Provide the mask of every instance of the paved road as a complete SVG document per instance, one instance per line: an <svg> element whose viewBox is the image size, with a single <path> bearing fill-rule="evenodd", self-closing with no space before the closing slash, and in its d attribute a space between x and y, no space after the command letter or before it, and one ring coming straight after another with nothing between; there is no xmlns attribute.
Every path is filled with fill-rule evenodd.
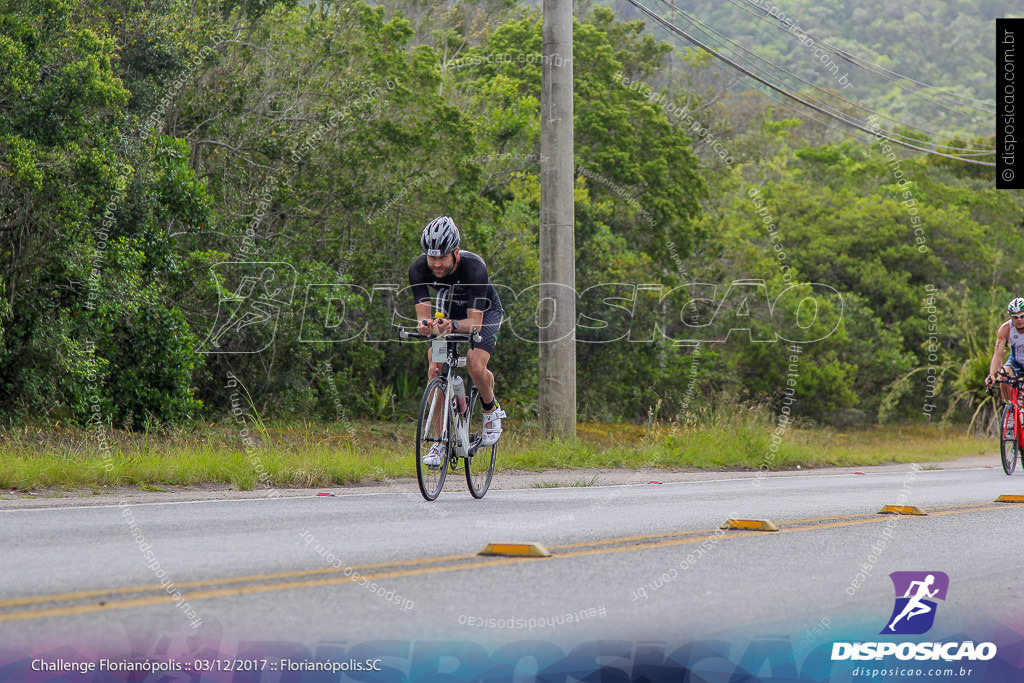
<svg viewBox="0 0 1024 683"><path fill-rule="evenodd" d="M527 640L574 644L598 637L635 641L784 634L808 647L827 637L875 638L894 605L890 571L937 570L950 575L950 593L941 613L944 633L968 632L979 618L1020 624L1024 593L1018 559L1024 555L1024 505L992 503L999 494L1024 494L1024 474L1006 478L999 469L913 470L908 466L897 471L596 487L493 491L481 502L448 490L430 505L409 491L325 496L13 510L0 510L0 642L12 650L31 651L67 644L94 653L128 647L143 654L189 635L205 642L260 642L264 650L362 643L384 639L466 641L495 644ZM488 542L541 542L555 554L547 559L485 558L474 555ZM781 532L715 531L729 517L774 520ZM927 517L876 515L881 505L904 503L924 507Z"/></svg>

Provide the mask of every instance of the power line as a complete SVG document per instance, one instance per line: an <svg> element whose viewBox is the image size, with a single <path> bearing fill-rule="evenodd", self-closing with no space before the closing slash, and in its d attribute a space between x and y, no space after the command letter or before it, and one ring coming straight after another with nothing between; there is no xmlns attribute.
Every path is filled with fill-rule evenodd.
<svg viewBox="0 0 1024 683"><path fill-rule="evenodd" d="M880 129L876 131L866 128L862 123L850 119L837 112L822 108L791 92L764 79L728 58L691 36L681 29L663 18L636 0L627 1L670 31L678 35L756 81L777 92L803 105L837 120L847 125L879 138L888 140L894 144L921 152L973 164L991 167L995 166L995 162L983 162L923 148L892 137Z"/></svg>
<svg viewBox="0 0 1024 683"><path fill-rule="evenodd" d="M917 94L921 90L929 89L938 91L941 96L962 99L969 104L970 108L986 113L992 113L995 108L994 103L969 97L952 92L943 92L941 87L928 84L913 78L885 68L821 39L813 33L802 32L816 43L825 46L835 54L854 65L881 77L909 93L931 102L938 104L929 98ZM768 22L778 29L791 33L788 26L777 17L758 5L754 6L763 13L756 14L741 0L726 0L731 4L759 19ZM906 80L920 87L914 89L908 88L903 84ZM945 107L951 111L956 111L951 107ZM754 0L747 0L751 5Z"/></svg>
<svg viewBox="0 0 1024 683"><path fill-rule="evenodd" d="M944 134L913 127L889 116L878 113L863 105L850 101L811 83L782 67L739 45L665 0L661 0L663 4L683 14L686 19L708 33L731 45L735 45L744 52L817 90L836 98L855 108L860 109L909 129L916 129L935 137L943 137ZM995 151L987 148L955 148L937 143L927 143L937 149L957 149L957 157L981 157L994 155ZM827 127L827 123L814 117L806 108L800 110L786 105L784 99L775 99L775 105L804 117L817 124ZM922 142L915 138L903 135L894 131L888 131L891 135L917 143ZM767 73L767 69L755 65L749 60L738 55L739 59ZM824 108L829 106L826 102L804 95L812 102L820 103ZM847 119L832 116L846 124ZM719 69L725 71L725 65L715 65ZM859 138L863 133L858 133Z"/></svg>
<svg viewBox="0 0 1024 683"><path fill-rule="evenodd" d="M745 53L808 86L813 89L835 98L851 106L882 118L909 129L913 127L892 117L877 113L865 106L848 100L837 94L820 87L780 66L773 63L716 31L688 13L678 8L666 0L660 0L663 4L678 12L691 23L710 36L718 39L739 59L757 69L767 72L764 68L745 58L741 53ZM891 131L891 134L904 140L915 141L917 139ZM933 137L943 137L939 133L922 129L917 129ZM808 99L824 106L830 106L825 102L814 99L805 94ZM994 153L994 150L982 150L981 155ZM938 148L943 146L936 143L928 143Z"/></svg>
<svg viewBox="0 0 1024 683"><path fill-rule="evenodd" d="M764 68L757 65L737 53L737 49L744 52L816 90L823 92L851 106L892 122L908 129L916 129L914 127L889 116L877 113L867 107L850 101L815 85L780 66L776 65L724 36L686 12L676 7L666 0L660 0L668 7L678 12L691 23L710 36L714 37L727 44L726 47L731 49L737 58L749 64L754 68L767 72ZM910 141L912 145L923 144L931 146L937 150L943 148L949 149L948 145L919 141L914 138L889 130L888 134L906 141ZM994 154L996 150L976 148L970 151L965 150L957 155L961 157L976 156L985 156ZM811 102L819 104L823 107L830 108L829 104L804 93L803 96ZM839 116L844 123L855 123L847 118L836 109L832 108L833 116ZM934 137L941 137L940 133L916 128L927 134Z"/></svg>

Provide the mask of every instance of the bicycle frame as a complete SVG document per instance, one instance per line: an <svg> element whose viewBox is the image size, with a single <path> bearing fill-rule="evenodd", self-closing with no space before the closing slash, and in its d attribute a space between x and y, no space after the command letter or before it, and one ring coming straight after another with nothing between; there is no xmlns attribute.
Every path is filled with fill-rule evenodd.
<svg viewBox="0 0 1024 683"><path fill-rule="evenodd" d="M466 366L467 358L459 354L459 345L462 341L481 342L479 332L449 334L438 336L413 333L399 327L398 335L402 340L415 339L431 340L429 360L440 365L437 375L429 378L418 412L416 435L416 459L417 481L424 498L429 501L435 500L443 489L446 475L459 469L460 461L469 491L475 499L483 498L490 486L494 472L496 444L480 447L484 430L479 391L474 384L471 389L468 381L464 410L459 410L460 399L455 396L453 378L458 377L457 368ZM427 444L431 453L435 444L445 445L445 454L439 465L425 462L424 448Z"/></svg>
<svg viewBox="0 0 1024 683"><path fill-rule="evenodd" d="M995 384L1005 384L1009 385L1010 395L1009 405L1012 406L1018 426L1020 424L1020 417L1022 412L1024 412L1024 405L1022 405L1021 400L1024 395L1021 388L1024 383L1024 377L1017 377L1006 380L998 379ZM1024 446L1024 434L1022 434L1022 430L1018 429L1018 443Z"/></svg>
<svg viewBox="0 0 1024 683"><path fill-rule="evenodd" d="M1024 429L1021 429L1021 411L1024 410L1021 406L1021 390L1020 386L1024 379L1015 377L1013 380L1004 380L1010 387L1010 403L1014 408L1014 420L1017 427L1017 443L1018 447L1024 447Z"/></svg>
<svg viewBox="0 0 1024 683"><path fill-rule="evenodd" d="M1005 473L1010 476L1015 468L1016 462L1024 451L1024 424L1022 424L1022 415L1024 415L1024 407L1021 402L1024 397L1021 388L1024 383L1024 377L1016 377L1008 379L997 379L995 384L1007 384L1009 388L1010 398L1000 413L999 424L1000 453ZM1012 428L1014 436L1012 440L1005 438L1009 428ZM1006 444L1012 444L1009 448Z"/></svg>
<svg viewBox="0 0 1024 683"><path fill-rule="evenodd" d="M451 468L455 469L457 458L466 458L470 455L469 450L469 411L459 412L451 381L456 367L466 367L466 358L458 354L457 341L449 341L448 337L453 335L444 335L431 340L433 361L442 363L440 376L443 380L445 389L444 398L444 406L441 418L446 429L450 423L454 431L452 442L455 450L454 454L455 458L450 459ZM468 406L470 397L468 392L466 396ZM450 414L453 419L447 420Z"/></svg>
<svg viewBox="0 0 1024 683"><path fill-rule="evenodd" d="M451 382L455 368L466 367L466 357L458 354L458 343L465 341L477 342L481 340L479 333L452 333L445 335L424 335L409 332L403 328L399 328L400 339L429 339L431 343L431 361L442 364L439 375L444 385L444 399L440 418L442 427L442 440L448 441L447 429L450 424L453 428L452 441L454 448L453 457L449 460L452 470L457 467L458 458L466 459L472 455L470 439L470 416L468 408L472 392L476 391L475 386L466 394L467 410L461 414L457 409L457 403Z"/></svg>

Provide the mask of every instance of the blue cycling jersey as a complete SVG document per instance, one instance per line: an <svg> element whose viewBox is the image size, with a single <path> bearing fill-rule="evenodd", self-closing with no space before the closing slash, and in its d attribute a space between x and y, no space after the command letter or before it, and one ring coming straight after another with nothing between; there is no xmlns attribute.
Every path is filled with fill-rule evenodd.
<svg viewBox="0 0 1024 683"><path fill-rule="evenodd" d="M1010 320L1009 327L1008 343L1010 351L1010 356L1009 361L1013 363L1017 366L1024 364L1024 333L1018 331Z"/></svg>

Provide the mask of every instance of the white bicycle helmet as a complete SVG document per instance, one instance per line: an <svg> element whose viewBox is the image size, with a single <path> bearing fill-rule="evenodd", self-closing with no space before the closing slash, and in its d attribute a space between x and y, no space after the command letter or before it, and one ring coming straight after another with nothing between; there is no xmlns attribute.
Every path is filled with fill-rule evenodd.
<svg viewBox="0 0 1024 683"><path fill-rule="evenodd" d="M1016 297L1009 302L1007 306L1007 310L1010 315L1020 314L1020 313L1024 312L1024 298Z"/></svg>
<svg viewBox="0 0 1024 683"><path fill-rule="evenodd" d="M442 256L453 252L459 247L460 241L459 231L452 218L445 216L440 216L431 221L424 229L421 236L421 245L424 253L430 256Z"/></svg>

